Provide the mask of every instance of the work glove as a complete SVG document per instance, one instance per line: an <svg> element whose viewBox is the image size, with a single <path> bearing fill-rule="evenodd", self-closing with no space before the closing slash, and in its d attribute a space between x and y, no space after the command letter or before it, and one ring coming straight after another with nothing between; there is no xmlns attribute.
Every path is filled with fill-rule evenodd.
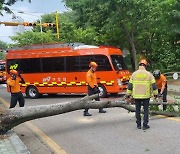
<svg viewBox="0 0 180 154"><path fill-rule="evenodd" d="M164 97L163 96L163 94L159 93L158 96L160 98Z"/></svg>
<svg viewBox="0 0 180 154"><path fill-rule="evenodd" d="M127 104L134 104L134 100L132 96L130 95L126 95L124 96L124 100L125 100Z"/></svg>
<svg viewBox="0 0 180 154"><path fill-rule="evenodd" d="M159 95L154 95L155 100L158 96Z"/></svg>
<svg viewBox="0 0 180 154"><path fill-rule="evenodd" d="M126 95L128 94L124 95L124 99L126 99L130 98L130 95Z"/></svg>
<svg viewBox="0 0 180 154"><path fill-rule="evenodd" d="M16 80L16 75L14 74L12 74L11 77L12 80Z"/></svg>

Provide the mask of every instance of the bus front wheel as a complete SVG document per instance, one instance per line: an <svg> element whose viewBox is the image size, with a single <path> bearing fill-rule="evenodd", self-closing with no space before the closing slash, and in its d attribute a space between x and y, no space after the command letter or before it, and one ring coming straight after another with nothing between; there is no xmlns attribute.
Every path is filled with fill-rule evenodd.
<svg viewBox="0 0 180 154"><path fill-rule="evenodd" d="M32 86L31 86L27 88L26 93L26 94L29 98L34 99L38 98L40 94L39 93L36 87Z"/></svg>
<svg viewBox="0 0 180 154"><path fill-rule="evenodd" d="M107 91L104 85L100 84L99 83L98 87L100 91L99 95L102 99L103 98L107 96Z"/></svg>

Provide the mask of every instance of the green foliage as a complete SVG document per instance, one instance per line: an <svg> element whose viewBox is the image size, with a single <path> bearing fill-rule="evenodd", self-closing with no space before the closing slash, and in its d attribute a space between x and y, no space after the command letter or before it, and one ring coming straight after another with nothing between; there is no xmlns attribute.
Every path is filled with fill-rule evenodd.
<svg viewBox="0 0 180 154"><path fill-rule="evenodd" d="M0 60L4 60L5 58L5 53L1 52L0 53Z"/></svg>
<svg viewBox="0 0 180 154"><path fill-rule="evenodd" d="M8 45L8 44L0 40L0 50L4 50L7 49Z"/></svg>
<svg viewBox="0 0 180 154"><path fill-rule="evenodd" d="M151 68L159 68L165 71L174 70L178 70L180 65L179 60L179 51L177 42L180 40L179 35L180 30L179 23L180 18L179 7L180 5L179 0L158 0L154 1L150 0L133 0L129 1L123 0L91 0L93 1L85 0L81 0L77 1L71 0L64 0L67 6L71 8L75 12L76 16L75 21L75 25L79 28L85 29L89 27L94 28L97 39L96 38L98 44L106 44L116 46L122 49L128 49L130 52L132 49L132 42L134 42L135 48L137 50L137 54L142 54L142 51L146 51L145 54L152 65Z"/></svg>
<svg viewBox="0 0 180 154"><path fill-rule="evenodd" d="M0 15L4 15L2 13L2 11L5 11L7 13L12 13L11 9L8 7L13 5L18 1L20 0L2 0L0 2ZM27 0L30 2L31 2L31 0ZM22 1L24 0L21 0Z"/></svg>
<svg viewBox="0 0 180 154"><path fill-rule="evenodd" d="M20 33L16 36L11 37L12 40L18 43L14 44L17 46L22 46L34 44L40 44L47 43L56 42L56 37L51 31L45 32L47 33L43 33L37 32L28 31L22 34L20 34Z"/></svg>
<svg viewBox="0 0 180 154"><path fill-rule="evenodd" d="M80 42L90 44L95 44L98 42L98 38L95 29L91 27L89 27L85 29L81 28L77 28L77 24L76 26L74 19L75 17L73 13L74 12L64 12L66 13L58 14L59 23L60 38L60 42ZM56 23L55 14L53 13L51 14L47 14L42 16L42 22L45 23ZM52 33L56 34L56 28L52 29L51 27L52 31ZM43 29L44 32L49 31L47 30L51 28L44 28ZM39 31L39 28L35 28L34 31Z"/></svg>
<svg viewBox="0 0 180 154"><path fill-rule="evenodd" d="M148 0L75 0L64 0L67 6L72 10L58 15L59 19L60 41L63 42L82 42L88 44L102 45L102 44L114 46L130 51L130 59L134 64L136 56L132 56L137 54L137 57L146 56L151 65L150 70L159 69L163 72L180 70L180 53L179 49L180 37L180 25L179 27L180 19L180 4L179 0L154 0L156 1ZM56 28L43 28L43 34L40 34L40 28L36 26L33 30L35 33L27 32L23 35L19 35L14 38L18 45L27 45L27 44L51 42L57 41ZM46 22L55 23L56 21L54 13L50 14L42 15L42 23ZM0 4L0 11L5 6L14 4L17 0L9 0L7 4L3 4L4 0Z"/></svg>
<svg viewBox="0 0 180 154"><path fill-rule="evenodd" d="M175 110L173 106L174 105L168 105L166 110L170 112L175 112Z"/></svg>
<svg viewBox="0 0 180 154"><path fill-rule="evenodd" d="M157 111L159 111L159 106L157 105L150 105L150 110Z"/></svg>
<svg viewBox="0 0 180 154"><path fill-rule="evenodd" d="M178 105L178 110L180 113L180 105Z"/></svg>

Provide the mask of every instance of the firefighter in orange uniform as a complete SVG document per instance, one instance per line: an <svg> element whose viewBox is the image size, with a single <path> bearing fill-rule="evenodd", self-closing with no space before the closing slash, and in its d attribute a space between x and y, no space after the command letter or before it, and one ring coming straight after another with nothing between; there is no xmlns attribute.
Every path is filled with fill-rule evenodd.
<svg viewBox="0 0 180 154"><path fill-rule="evenodd" d="M9 86L11 94L11 100L9 109L10 108L14 108L16 105L18 100L19 103L19 106L22 107L24 107L25 101L22 93L21 92L20 87L20 83L25 83L24 79L21 76L16 70L10 70L10 78L7 79L7 85Z"/></svg>
<svg viewBox="0 0 180 154"><path fill-rule="evenodd" d="M157 87L158 87L158 97L159 95L161 97L162 95L163 101L164 102L166 103L167 101L167 81L166 77L162 74L160 70L154 70L153 74L155 78ZM166 110L166 105L163 105L163 110Z"/></svg>
<svg viewBox="0 0 180 154"><path fill-rule="evenodd" d="M89 96L95 94L99 93L100 92L98 86L95 72L96 70L98 65L96 64L98 63L92 62L91 61L89 65L90 69L87 73L86 76L86 80L88 84L88 94ZM90 109L86 108L84 111L84 116L91 116L93 115L88 112L88 110ZM99 113L106 113L105 109L104 111L103 108L100 108L99 111ZM100 97L99 97L94 100L99 101L100 101Z"/></svg>

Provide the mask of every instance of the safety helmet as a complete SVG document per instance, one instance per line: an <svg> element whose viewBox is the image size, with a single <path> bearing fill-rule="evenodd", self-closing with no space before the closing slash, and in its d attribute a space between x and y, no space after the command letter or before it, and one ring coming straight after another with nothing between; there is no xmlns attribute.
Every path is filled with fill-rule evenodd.
<svg viewBox="0 0 180 154"><path fill-rule="evenodd" d="M161 74L160 70L154 70L153 75L155 78L155 79L159 79Z"/></svg>
<svg viewBox="0 0 180 154"><path fill-rule="evenodd" d="M98 66L96 62L90 62L89 67L97 68L96 67Z"/></svg>
<svg viewBox="0 0 180 154"><path fill-rule="evenodd" d="M148 65L148 63L146 59L141 59L139 63L140 64L138 65L143 64L146 66Z"/></svg>
<svg viewBox="0 0 180 154"><path fill-rule="evenodd" d="M10 74L14 74L17 75L19 73L15 70L10 70Z"/></svg>

